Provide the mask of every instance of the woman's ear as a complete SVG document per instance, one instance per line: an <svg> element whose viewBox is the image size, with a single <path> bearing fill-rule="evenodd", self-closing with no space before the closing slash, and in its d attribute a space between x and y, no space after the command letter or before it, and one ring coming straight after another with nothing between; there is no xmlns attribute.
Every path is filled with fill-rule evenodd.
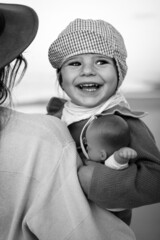
<svg viewBox="0 0 160 240"><path fill-rule="evenodd" d="M102 159L103 161L107 159L107 154L105 150L103 149L101 149L100 154L101 161Z"/></svg>

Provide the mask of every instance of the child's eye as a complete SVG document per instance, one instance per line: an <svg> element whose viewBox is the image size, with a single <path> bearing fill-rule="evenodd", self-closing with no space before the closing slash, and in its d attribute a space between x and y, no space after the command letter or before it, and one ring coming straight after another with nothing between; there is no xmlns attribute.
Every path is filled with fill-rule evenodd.
<svg viewBox="0 0 160 240"><path fill-rule="evenodd" d="M81 63L77 61L78 62L69 62L68 65L71 66L80 66L81 64Z"/></svg>
<svg viewBox="0 0 160 240"><path fill-rule="evenodd" d="M108 64L108 61L103 59L97 61L97 65L101 65Z"/></svg>

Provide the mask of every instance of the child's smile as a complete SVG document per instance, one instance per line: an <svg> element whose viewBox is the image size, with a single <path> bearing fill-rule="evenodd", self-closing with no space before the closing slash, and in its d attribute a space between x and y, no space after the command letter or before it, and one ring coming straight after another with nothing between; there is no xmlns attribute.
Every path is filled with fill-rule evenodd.
<svg viewBox="0 0 160 240"><path fill-rule="evenodd" d="M90 92L94 92L98 90L102 85L97 83L91 83L93 82L89 83L82 83L77 85L77 86L80 90Z"/></svg>
<svg viewBox="0 0 160 240"><path fill-rule="evenodd" d="M62 87L63 89L71 99L73 103L84 106L89 108L97 106L102 103L106 101L112 95L113 95L116 90L118 82L117 72L114 61L110 58L99 54L81 54L83 55L78 55L71 58L66 61L63 65L61 69L62 83Z"/></svg>

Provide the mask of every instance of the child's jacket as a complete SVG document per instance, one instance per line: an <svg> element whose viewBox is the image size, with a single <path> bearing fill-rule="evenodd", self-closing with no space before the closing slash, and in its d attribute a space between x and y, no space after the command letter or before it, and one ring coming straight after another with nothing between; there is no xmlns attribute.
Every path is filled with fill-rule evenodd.
<svg viewBox="0 0 160 240"><path fill-rule="evenodd" d="M116 171L107 167L101 164L97 164L97 165L94 169L92 180L89 191L87 194L88 198L89 199L94 202L98 205L103 208L124 208L128 210L126 210L115 214L123 220L128 224L130 224L131 216L131 209L142 206L156 203L160 202L160 153L156 145L154 138L152 134L143 121L139 119L137 113L122 108L116 107L107 111L103 112L103 115L112 113L121 115L127 122L129 126L131 135L130 147L137 151L138 157L130 163L129 167L121 171ZM47 109L49 114L56 116L60 118L62 112L64 100L60 100L56 98L50 100ZM84 120L70 125L69 128L71 132L75 126L76 123L76 130L73 137L77 144L79 140L79 135L83 127L87 120ZM59 105L55 104L58 103Z"/></svg>

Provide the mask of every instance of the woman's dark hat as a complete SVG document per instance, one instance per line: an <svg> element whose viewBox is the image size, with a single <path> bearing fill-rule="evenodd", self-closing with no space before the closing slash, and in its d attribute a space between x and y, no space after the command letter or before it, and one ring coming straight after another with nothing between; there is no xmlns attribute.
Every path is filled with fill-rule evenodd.
<svg viewBox="0 0 160 240"><path fill-rule="evenodd" d="M3 67L11 62L19 55L28 47L35 37L38 29L38 17L35 11L31 8L27 6L14 4L6 4L0 3L0 68L4 68Z"/></svg>

